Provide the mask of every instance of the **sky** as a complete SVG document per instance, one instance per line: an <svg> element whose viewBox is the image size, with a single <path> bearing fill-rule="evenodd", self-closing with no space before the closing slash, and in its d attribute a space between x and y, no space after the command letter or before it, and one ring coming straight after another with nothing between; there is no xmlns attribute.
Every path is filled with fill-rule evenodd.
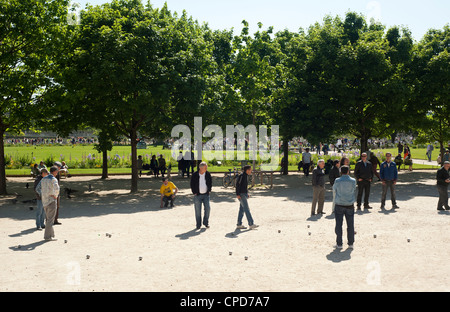
<svg viewBox="0 0 450 312"><path fill-rule="evenodd" d="M450 24L450 0L444 0L315 0L306 1L302 0L171 0L150 0L153 7L161 8L167 2L169 10L181 14L184 9L188 14L201 23L207 23L210 28L223 30L233 28L235 34L239 34L242 28L242 19L250 23L250 33L257 32L257 22L263 23L263 29L273 26L275 32L287 29L291 31L296 31L300 28L307 30L309 26L317 22L321 22L326 15L339 16L344 17L347 11L353 11L365 15L367 19L373 18L388 27L395 26L406 26L411 32L415 40L419 41L430 28L442 29L446 24ZM97 5L109 2L111 0L72 0L84 9L86 4ZM141 1L147 4L147 0Z"/></svg>

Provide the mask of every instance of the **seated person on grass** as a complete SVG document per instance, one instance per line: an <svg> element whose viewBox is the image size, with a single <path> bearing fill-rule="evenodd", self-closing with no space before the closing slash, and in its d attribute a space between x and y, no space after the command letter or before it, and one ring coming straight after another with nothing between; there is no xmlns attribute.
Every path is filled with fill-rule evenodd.
<svg viewBox="0 0 450 312"><path fill-rule="evenodd" d="M168 207L169 202L169 200L171 209L174 205L174 200L178 191L178 188L171 182L169 182L167 177L163 179L163 183L160 189L161 197L161 206L159 207L163 208L163 204L164 202L164 207Z"/></svg>

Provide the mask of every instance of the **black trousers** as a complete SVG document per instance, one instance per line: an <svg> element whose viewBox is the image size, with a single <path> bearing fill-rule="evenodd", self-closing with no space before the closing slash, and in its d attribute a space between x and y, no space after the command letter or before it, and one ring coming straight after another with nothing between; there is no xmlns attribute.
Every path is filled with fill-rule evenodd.
<svg viewBox="0 0 450 312"><path fill-rule="evenodd" d="M309 176L310 169L311 165L310 163L304 163L303 166L303 171L305 175L305 176Z"/></svg>
<svg viewBox="0 0 450 312"><path fill-rule="evenodd" d="M360 207L362 202L362 197L364 191L364 207L368 207L369 205L369 199L371 184L371 182L367 180L361 180L363 181L358 181L357 185L358 185L357 204L358 207Z"/></svg>
<svg viewBox="0 0 450 312"><path fill-rule="evenodd" d="M448 210L449 209L448 200L448 186L441 185L437 185L438 190L439 194L438 209L442 209L443 208Z"/></svg>

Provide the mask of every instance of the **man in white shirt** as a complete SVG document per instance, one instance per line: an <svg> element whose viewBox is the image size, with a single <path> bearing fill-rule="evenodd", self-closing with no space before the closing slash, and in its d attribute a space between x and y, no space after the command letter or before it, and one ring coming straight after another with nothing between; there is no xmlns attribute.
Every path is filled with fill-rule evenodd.
<svg viewBox="0 0 450 312"><path fill-rule="evenodd" d="M60 190L59 184L56 178L59 169L54 165L50 170L50 174L42 179L41 180L35 190L41 195L42 202L46 216L46 222L44 236L45 241L52 241L54 237L53 223L54 224L57 208L57 202Z"/></svg>
<svg viewBox="0 0 450 312"><path fill-rule="evenodd" d="M309 148L306 148L306 151L302 153L302 157L303 169L305 176L308 178L311 165L311 155L309 151Z"/></svg>
<svg viewBox="0 0 450 312"><path fill-rule="evenodd" d="M200 229L202 223L207 228L209 228L210 202L210 197L209 195L212 189L212 179L211 175L207 170L207 164L203 161L199 166L199 170L192 174L190 184L192 192L194 195L195 219L196 219L196 229ZM201 216L201 207L203 203L204 208L204 212L203 223Z"/></svg>

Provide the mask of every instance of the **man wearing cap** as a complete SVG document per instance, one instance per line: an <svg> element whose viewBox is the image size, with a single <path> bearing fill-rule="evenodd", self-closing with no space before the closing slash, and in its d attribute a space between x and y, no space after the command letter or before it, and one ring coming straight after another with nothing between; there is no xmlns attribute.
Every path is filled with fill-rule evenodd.
<svg viewBox="0 0 450 312"><path fill-rule="evenodd" d="M439 194L438 208L437 209L441 211L445 209L446 210L450 210L450 208L448 204L448 187L450 183L450 176L449 172L450 166L450 161L445 161L443 165L437 172L437 186Z"/></svg>
<svg viewBox="0 0 450 312"><path fill-rule="evenodd" d="M389 153L386 153L386 161L381 164L380 169L380 175L382 182L382 190L381 209L384 210L385 206L386 197L388 188L390 189L391 196L392 208L395 209L399 208L396 203L395 186L397 182L398 176L398 172L396 164L391 160L393 154Z"/></svg>
<svg viewBox="0 0 450 312"><path fill-rule="evenodd" d="M318 207L317 214L326 214L323 212L325 197L325 172L324 170L325 162L323 159L319 159L317 167L313 171L312 179L313 191L313 196L311 212L311 216L314 216L316 213L316 204Z"/></svg>
<svg viewBox="0 0 450 312"><path fill-rule="evenodd" d="M442 158L442 163L443 165L446 161L450 161L450 150L447 149L444 154Z"/></svg>
<svg viewBox="0 0 450 312"><path fill-rule="evenodd" d="M46 222L45 226L44 239L48 241L53 240L54 236L54 232L53 227L56 213L57 205L57 200L59 195L60 189L56 176L58 173L58 168L54 165L50 170L50 174L42 179L39 183L36 188L36 192L40 195L44 209L46 217Z"/></svg>

